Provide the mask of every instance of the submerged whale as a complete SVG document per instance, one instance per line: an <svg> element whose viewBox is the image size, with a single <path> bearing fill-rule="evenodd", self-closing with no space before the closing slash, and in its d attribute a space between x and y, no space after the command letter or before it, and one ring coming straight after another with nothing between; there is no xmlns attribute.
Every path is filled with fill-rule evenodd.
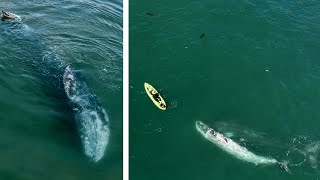
<svg viewBox="0 0 320 180"><path fill-rule="evenodd" d="M110 130L109 125L109 119L105 111L97 98L83 80L78 73L73 70L70 65L62 60L44 44L34 31L27 25L21 22L21 17L14 14L2 11L2 17L3 23L1 23L0 34L9 38L8 42L15 42L17 47L22 48L26 48L26 52L22 54L26 63L36 69L38 74L46 81L51 83L55 90L63 93L65 98L74 113L74 119L77 125L84 153L93 161L97 162L103 157L109 141Z"/></svg>
<svg viewBox="0 0 320 180"><path fill-rule="evenodd" d="M276 164L283 168L288 172L289 172L289 170L286 164L282 162L280 162L273 158L265 157L254 154L244 147L238 144L231 139L218 132L211 128L207 125L200 121L196 121L196 129L207 139L212 142L225 151L232 155L238 159L258 165L262 164L263 165L271 165Z"/></svg>

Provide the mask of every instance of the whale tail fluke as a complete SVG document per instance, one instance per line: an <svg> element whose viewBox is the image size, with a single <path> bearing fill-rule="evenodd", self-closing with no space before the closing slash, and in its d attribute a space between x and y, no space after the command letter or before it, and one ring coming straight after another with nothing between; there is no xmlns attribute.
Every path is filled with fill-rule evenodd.
<svg viewBox="0 0 320 180"><path fill-rule="evenodd" d="M291 172L289 168L288 167L289 162L287 161L281 161L283 162L278 162L278 166L283 169L288 173L291 174Z"/></svg>

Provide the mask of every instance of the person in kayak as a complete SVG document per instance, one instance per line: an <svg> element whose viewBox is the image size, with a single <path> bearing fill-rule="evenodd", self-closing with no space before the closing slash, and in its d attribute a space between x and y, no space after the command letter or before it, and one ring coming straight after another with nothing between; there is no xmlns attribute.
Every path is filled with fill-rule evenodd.
<svg viewBox="0 0 320 180"><path fill-rule="evenodd" d="M166 107L166 105L162 103L160 105L161 108L165 109Z"/></svg>
<svg viewBox="0 0 320 180"><path fill-rule="evenodd" d="M151 93L154 99L159 102L161 101L160 95L157 91L153 90L152 89Z"/></svg>

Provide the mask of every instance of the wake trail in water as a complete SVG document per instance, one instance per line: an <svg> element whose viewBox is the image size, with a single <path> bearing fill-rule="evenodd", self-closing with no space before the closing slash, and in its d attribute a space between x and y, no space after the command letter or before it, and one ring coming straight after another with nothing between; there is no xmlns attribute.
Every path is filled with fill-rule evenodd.
<svg viewBox="0 0 320 180"><path fill-rule="evenodd" d="M310 138L305 136L298 136L291 139L292 147L287 152L287 157L292 159L292 161L297 161L299 162L291 163L292 166L303 166L301 165L306 164L310 167L314 169L318 170L320 165L320 141L318 141L310 140Z"/></svg>

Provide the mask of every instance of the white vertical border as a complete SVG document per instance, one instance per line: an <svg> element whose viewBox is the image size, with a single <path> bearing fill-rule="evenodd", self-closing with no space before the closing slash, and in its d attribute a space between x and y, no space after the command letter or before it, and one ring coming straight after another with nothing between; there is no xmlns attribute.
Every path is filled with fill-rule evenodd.
<svg viewBox="0 0 320 180"><path fill-rule="evenodd" d="M128 6L129 4L128 0L123 0L123 180L129 180L129 21L128 23L129 15L129 10Z"/></svg>

